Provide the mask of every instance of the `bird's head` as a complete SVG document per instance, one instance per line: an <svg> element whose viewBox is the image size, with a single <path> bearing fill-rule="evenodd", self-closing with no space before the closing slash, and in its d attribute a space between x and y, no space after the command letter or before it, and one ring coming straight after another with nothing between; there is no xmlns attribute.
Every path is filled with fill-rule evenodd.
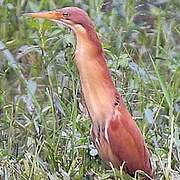
<svg viewBox="0 0 180 180"><path fill-rule="evenodd" d="M92 22L87 13L83 10L79 8L75 7L64 7L66 8L58 9L53 11L43 12L27 13L24 15L30 16L36 18L41 18L46 19L57 22L57 23L61 23L71 28L75 33L77 38L81 39L85 39L87 41L89 40L97 47L92 50L95 52L101 53L102 51L101 45L98 37L94 28L94 26Z"/></svg>
<svg viewBox="0 0 180 180"><path fill-rule="evenodd" d="M53 11L43 12L27 13L24 15L30 16L36 18L41 18L51 20L60 23L62 23L74 30L81 27L82 28L84 28L84 30L91 28L93 28L93 26L92 22L87 13L83 10L79 8L75 7L64 7L66 8L58 9Z"/></svg>

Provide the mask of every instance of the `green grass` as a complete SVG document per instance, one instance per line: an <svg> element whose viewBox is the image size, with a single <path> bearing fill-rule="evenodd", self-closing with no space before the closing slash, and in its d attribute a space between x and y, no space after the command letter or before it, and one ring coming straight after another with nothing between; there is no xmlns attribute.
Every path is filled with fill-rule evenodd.
<svg viewBox="0 0 180 180"><path fill-rule="evenodd" d="M152 155L152 163L156 179L180 179L180 105L180 62L179 43L180 27L178 23L179 11L180 6L179 1L166 1L159 5L158 1L150 6L150 10L137 10L137 4L133 0L123 1L113 0L113 5L109 10L102 8L103 0L82 1L78 3L68 0L58 1L54 0L28 1L14 1L6 0L0 7L0 179L81 179L85 178L96 179L132 179L120 170L108 168L99 157L90 139L90 120L82 97L78 73L73 60L75 45L73 35L67 28L58 26L54 23L48 21L36 20L22 16L23 13L57 8L67 6L78 6L86 9L95 24L104 48L110 70L117 88L121 92L130 111L141 129ZM142 12L149 15L145 21L153 24L148 28L144 28L142 19L135 20ZM150 22L151 16L154 21Z"/></svg>

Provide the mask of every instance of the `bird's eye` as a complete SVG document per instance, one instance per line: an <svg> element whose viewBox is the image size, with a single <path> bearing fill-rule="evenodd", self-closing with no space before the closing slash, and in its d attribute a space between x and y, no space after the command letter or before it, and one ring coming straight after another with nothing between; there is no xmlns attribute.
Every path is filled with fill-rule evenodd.
<svg viewBox="0 0 180 180"><path fill-rule="evenodd" d="M69 17L69 14L66 12L64 12L63 15L65 17Z"/></svg>

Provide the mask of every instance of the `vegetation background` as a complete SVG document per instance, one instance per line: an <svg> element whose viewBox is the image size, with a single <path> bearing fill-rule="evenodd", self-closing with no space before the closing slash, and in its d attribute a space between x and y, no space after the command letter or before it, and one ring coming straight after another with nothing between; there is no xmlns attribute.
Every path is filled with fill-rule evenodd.
<svg viewBox="0 0 180 180"><path fill-rule="evenodd" d="M54 23L48 21L32 19L21 15L26 12L34 12L42 10L50 10L67 6L77 6L86 10L95 24L103 46L111 73L118 89L124 97L130 111L141 129L152 155L152 163L156 179L180 179L180 119L179 115L180 107L180 0L158 0L154 1L142 0L135 1L131 0L45 0L38 1L32 0L0 0L0 179L48 179L52 180L61 179L128 179L120 170L108 169L100 159L95 148L92 143L89 135L90 121L82 98L78 74L73 62L74 44L73 34L65 27L59 27Z"/></svg>

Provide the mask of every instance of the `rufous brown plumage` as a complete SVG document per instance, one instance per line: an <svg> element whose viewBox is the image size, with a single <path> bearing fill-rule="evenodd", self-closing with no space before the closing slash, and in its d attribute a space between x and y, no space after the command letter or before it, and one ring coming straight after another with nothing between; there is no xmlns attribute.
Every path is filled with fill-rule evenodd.
<svg viewBox="0 0 180 180"><path fill-rule="evenodd" d="M86 12L79 8L75 7L67 7L62 9L48 12L28 13L27 15L38 18L43 18L55 21L58 23L62 23L71 28L74 32L76 40L75 62L79 71L82 89L87 108L92 121L91 135L94 143L101 157L107 164L111 164L117 168L123 165L125 171L126 171L133 176L136 170L143 170L149 177L144 177L149 180L152 175L152 171L149 152L145 144L143 136L126 107L120 94L115 87L106 63L102 47L92 22Z"/></svg>

